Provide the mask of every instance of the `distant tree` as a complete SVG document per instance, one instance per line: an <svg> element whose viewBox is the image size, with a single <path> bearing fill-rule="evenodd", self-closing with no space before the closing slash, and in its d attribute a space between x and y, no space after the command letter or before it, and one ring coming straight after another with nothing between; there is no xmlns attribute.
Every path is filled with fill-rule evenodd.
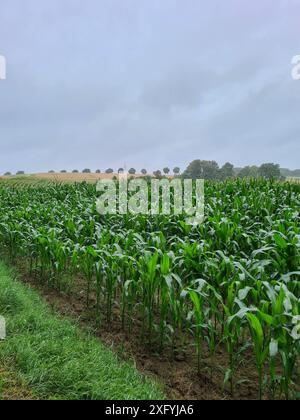
<svg viewBox="0 0 300 420"><path fill-rule="evenodd" d="M18 175L24 175L25 173L25 171L19 171L15 174Z"/></svg>
<svg viewBox="0 0 300 420"><path fill-rule="evenodd" d="M129 169L128 173L131 175L135 175L136 173L136 169L134 168L130 168L132 169Z"/></svg>
<svg viewBox="0 0 300 420"><path fill-rule="evenodd" d="M234 167L234 170L235 176L238 176L241 171L243 168L239 167Z"/></svg>
<svg viewBox="0 0 300 420"><path fill-rule="evenodd" d="M234 165L230 164L232 163L226 162L219 171L219 178L222 180L224 180L232 178L235 176Z"/></svg>
<svg viewBox="0 0 300 420"><path fill-rule="evenodd" d="M90 174L91 172L91 170L87 168L86 168L81 172L84 174Z"/></svg>
<svg viewBox="0 0 300 420"><path fill-rule="evenodd" d="M111 168L110 168L106 170L106 174L111 174L115 171Z"/></svg>
<svg viewBox="0 0 300 420"><path fill-rule="evenodd" d="M183 174L183 178L200 179L214 180L218 179L219 173L219 166L217 162L213 161L198 160L194 160L194 161L190 163L186 170Z"/></svg>
<svg viewBox="0 0 300 420"><path fill-rule="evenodd" d="M52 174L56 173L55 172L54 170L51 170L47 173Z"/></svg>
<svg viewBox="0 0 300 420"><path fill-rule="evenodd" d="M251 168L250 166L245 166L245 167L238 170L238 177L242 179L249 178L250 178L250 174Z"/></svg>
<svg viewBox="0 0 300 420"><path fill-rule="evenodd" d="M285 175L283 172L282 175L287 177L287 176L296 178L300 178L300 169L295 169L297 170L291 170L289 175Z"/></svg>
<svg viewBox="0 0 300 420"><path fill-rule="evenodd" d="M11 176L12 175L11 172L7 172L3 175L6 176Z"/></svg>
<svg viewBox="0 0 300 420"><path fill-rule="evenodd" d="M283 177L288 178L300 178L300 169L291 170L286 168L280 168L281 174Z"/></svg>
<svg viewBox="0 0 300 420"><path fill-rule="evenodd" d="M118 174L120 174L124 173L124 169L123 168L119 168L118 170Z"/></svg>
<svg viewBox="0 0 300 420"><path fill-rule="evenodd" d="M78 174L79 172L79 171L75 169L71 172L74 174Z"/></svg>
<svg viewBox="0 0 300 420"><path fill-rule="evenodd" d="M179 167L175 167L173 170L173 173L178 176L180 173L180 168Z"/></svg>
<svg viewBox="0 0 300 420"><path fill-rule="evenodd" d="M153 175L157 178L161 178L162 176L162 172L159 170L157 170L153 172Z"/></svg>
<svg viewBox="0 0 300 420"><path fill-rule="evenodd" d="M293 177L293 172L295 172L287 168L281 168L280 171L281 171L281 175L285 177L289 177L289 178Z"/></svg>
<svg viewBox="0 0 300 420"><path fill-rule="evenodd" d="M168 175L170 173L170 169L168 167L164 167L166 168L163 168L163 171L165 175Z"/></svg>
<svg viewBox="0 0 300 420"><path fill-rule="evenodd" d="M279 179L281 178L280 165L272 163L265 163L260 166L259 171L260 176L266 179Z"/></svg>
<svg viewBox="0 0 300 420"><path fill-rule="evenodd" d="M260 176L259 173L259 168L256 166L247 166L243 168L238 172L238 177L243 179L246 178L257 178Z"/></svg>
<svg viewBox="0 0 300 420"><path fill-rule="evenodd" d="M142 169L141 171L142 175L145 175L143 176L147 175L147 170L146 169Z"/></svg>
<svg viewBox="0 0 300 420"><path fill-rule="evenodd" d="M67 173L67 171L65 170L61 170L62 175L63 174Z"/></svg>
<svg viewBox="0 0 300 420"><path fill-rule="evenodd" d="M101 174L101 170L99 169L97 169L96 172L96 174Z"/></svg>

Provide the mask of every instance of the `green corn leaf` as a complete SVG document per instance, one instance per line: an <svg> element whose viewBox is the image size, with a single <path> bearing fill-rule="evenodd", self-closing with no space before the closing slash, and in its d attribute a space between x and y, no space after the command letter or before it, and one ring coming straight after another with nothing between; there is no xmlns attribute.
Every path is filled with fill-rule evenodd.
<svg viewBox="0 0 300 420"><path fill-rule="evenodd" d="M264 335L262 327L260 322L258 318L254 315L250 313L247 313L246 315L253 331L255 335L256 341L255 339L255 344L256 344L258 348L262 350L263 348Z"/></svg>
<svg viewBox="0 0 300 420"><path fill-rule="evenodd" d="M252 288L250 287L246 287L243 289L239 290L238 294L239 300L243 301L248 295Z"/></svg>

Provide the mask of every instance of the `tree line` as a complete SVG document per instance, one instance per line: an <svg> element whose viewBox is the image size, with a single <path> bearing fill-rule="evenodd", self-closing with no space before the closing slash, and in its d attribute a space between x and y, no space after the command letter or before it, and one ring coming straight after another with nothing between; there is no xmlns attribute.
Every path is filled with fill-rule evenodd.
<svg viewBox="0 0 300 420"><path fill-rule="evenodd" d="M176 167L171 170L170 168L166 167L161 171L161 170L152 171L154 176L171 175L179 175L181 171L179 167ZM90 169L87 168L81 171L75 169L70 172L64 169L58 172L60 173L65 174L70 173L77 174L81 173L86 174L91 174L94 172ZM138 170L134 168L130 168L127 172L131 175L141 174L145 176L148 175L148 171L145 169L141 169L139 172ZM120 174L125 173L125 169L124 168L120 168L116 171L112 168L108 168L102 173L109 174L117 173ZM19 171L15 173L17 174L15 175L25 175L25 171ZM3 174L5 175L3 176L11 176L14 174L11 172L7 172ZM99 169L98 169L93 173L100 174L103 172ZM50 174L54 174L58 171L51 170L47 172Z"/></svg>
<svg viewBox="0 0 300 420"><path fill-rule="evenodd" d="M233 164L229 162L220 167L216 161L200 160L198 159L191 162L183 173L181 175L181 170L178 166L171 169L167 166L161 170L156 170L151 173L158 178L165 176L182 176L182 178L216 180L224 180L234 178L259 178L283 180L289 176L300 176L300 170L292 171L288 169L281 169L279 164L271 163L265 163L260 166L246 166L243 168L235 168ZM146 169L142 169L139 171L134 168L129 168L128 173L133 176L137 174L148 175L148 171ZM116 173L121 174L125 172L124 168L119 168L116 172L113 168L109 168L104 171L105 174L111 174ZM81 172L85 174L91 174L93 170L86 168ZM25 171L18 171L15 175L24 175ZM73 174L80 173L80 171L75 168L72 172ZM94 173L99 174L103 172L98 168ZM61 170L60 173L68 173L68 170ZM9 172L7 172L3 175L8 176L13 174ZM52 169L49 173L56 173Z"/></svg>
<svg viewBox="0 0 300 420"><path fill-rule="evenodd" d="M251 178L280 179L284 179L281 173L280 166L279 164L271 163L265 163L260 166L247 166L243 168L235 168L234 165L228 162L221 167L219 165L216 161L198 160L193 160L188 166L182 175L183 178L197 179L198 178L210 180L224 180L234 178Z"/></svg>

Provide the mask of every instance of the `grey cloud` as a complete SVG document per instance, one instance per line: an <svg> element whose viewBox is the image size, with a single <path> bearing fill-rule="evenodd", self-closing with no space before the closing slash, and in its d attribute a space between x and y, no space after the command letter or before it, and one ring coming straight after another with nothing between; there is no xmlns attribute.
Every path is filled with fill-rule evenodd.
<svg viewBox="0 0 300 420"><path fill-rule="evenodd" d="M299 122L300 82L293 81L290 76L292 55L299 54L299 3L267 0L248 3L232 0L227 2L190 0L189 2L149 0L85 0L45 0L41 3L34 0L2 0L0 23L0 54L6 55L8 64L8 79L4 82L0 81L0 172L22 169L33 171L53 169L94 168L118 167L127 162L128 166L156 168L168 165L185 167L193 158L216 159L221 163L230 160L238 166L272 160L292 168L299 167Z"/></svg>
<svg viewBox="0 0 300 420"><path fill-rule="evenodd" d="M214 88L220 82L218 77L213 70L195 69L192 65L190 69L176 69L172 72L164 76L164 78L155 83L147 87L141 95L140 99L141 105L145 105L153 108L156 112L169 111L173 108L180 107L194 108L198 106L203 102L205 95L209 90Z"/></svg>

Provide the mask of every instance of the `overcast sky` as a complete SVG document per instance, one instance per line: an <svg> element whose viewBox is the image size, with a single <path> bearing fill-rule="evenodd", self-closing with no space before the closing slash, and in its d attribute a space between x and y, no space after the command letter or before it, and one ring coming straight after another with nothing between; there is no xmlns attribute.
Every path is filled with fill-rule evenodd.
<svg viewBox="0 0 300 420"><path fill-rule="evenodd" d="M291 169L300 168L300 80L296 81L291 78L291 58L300 53L300 0L109 0L0 0L0 55L5 55L7 62L7 80L0 80L0 172L22 170L29 172L68 169L98 168L104 170L110 167L117 169L125 163L130 167L156 169L166 166L184 168L194 158L216 160L221 164L229 160L237 166L273 161Z"/></svg>

